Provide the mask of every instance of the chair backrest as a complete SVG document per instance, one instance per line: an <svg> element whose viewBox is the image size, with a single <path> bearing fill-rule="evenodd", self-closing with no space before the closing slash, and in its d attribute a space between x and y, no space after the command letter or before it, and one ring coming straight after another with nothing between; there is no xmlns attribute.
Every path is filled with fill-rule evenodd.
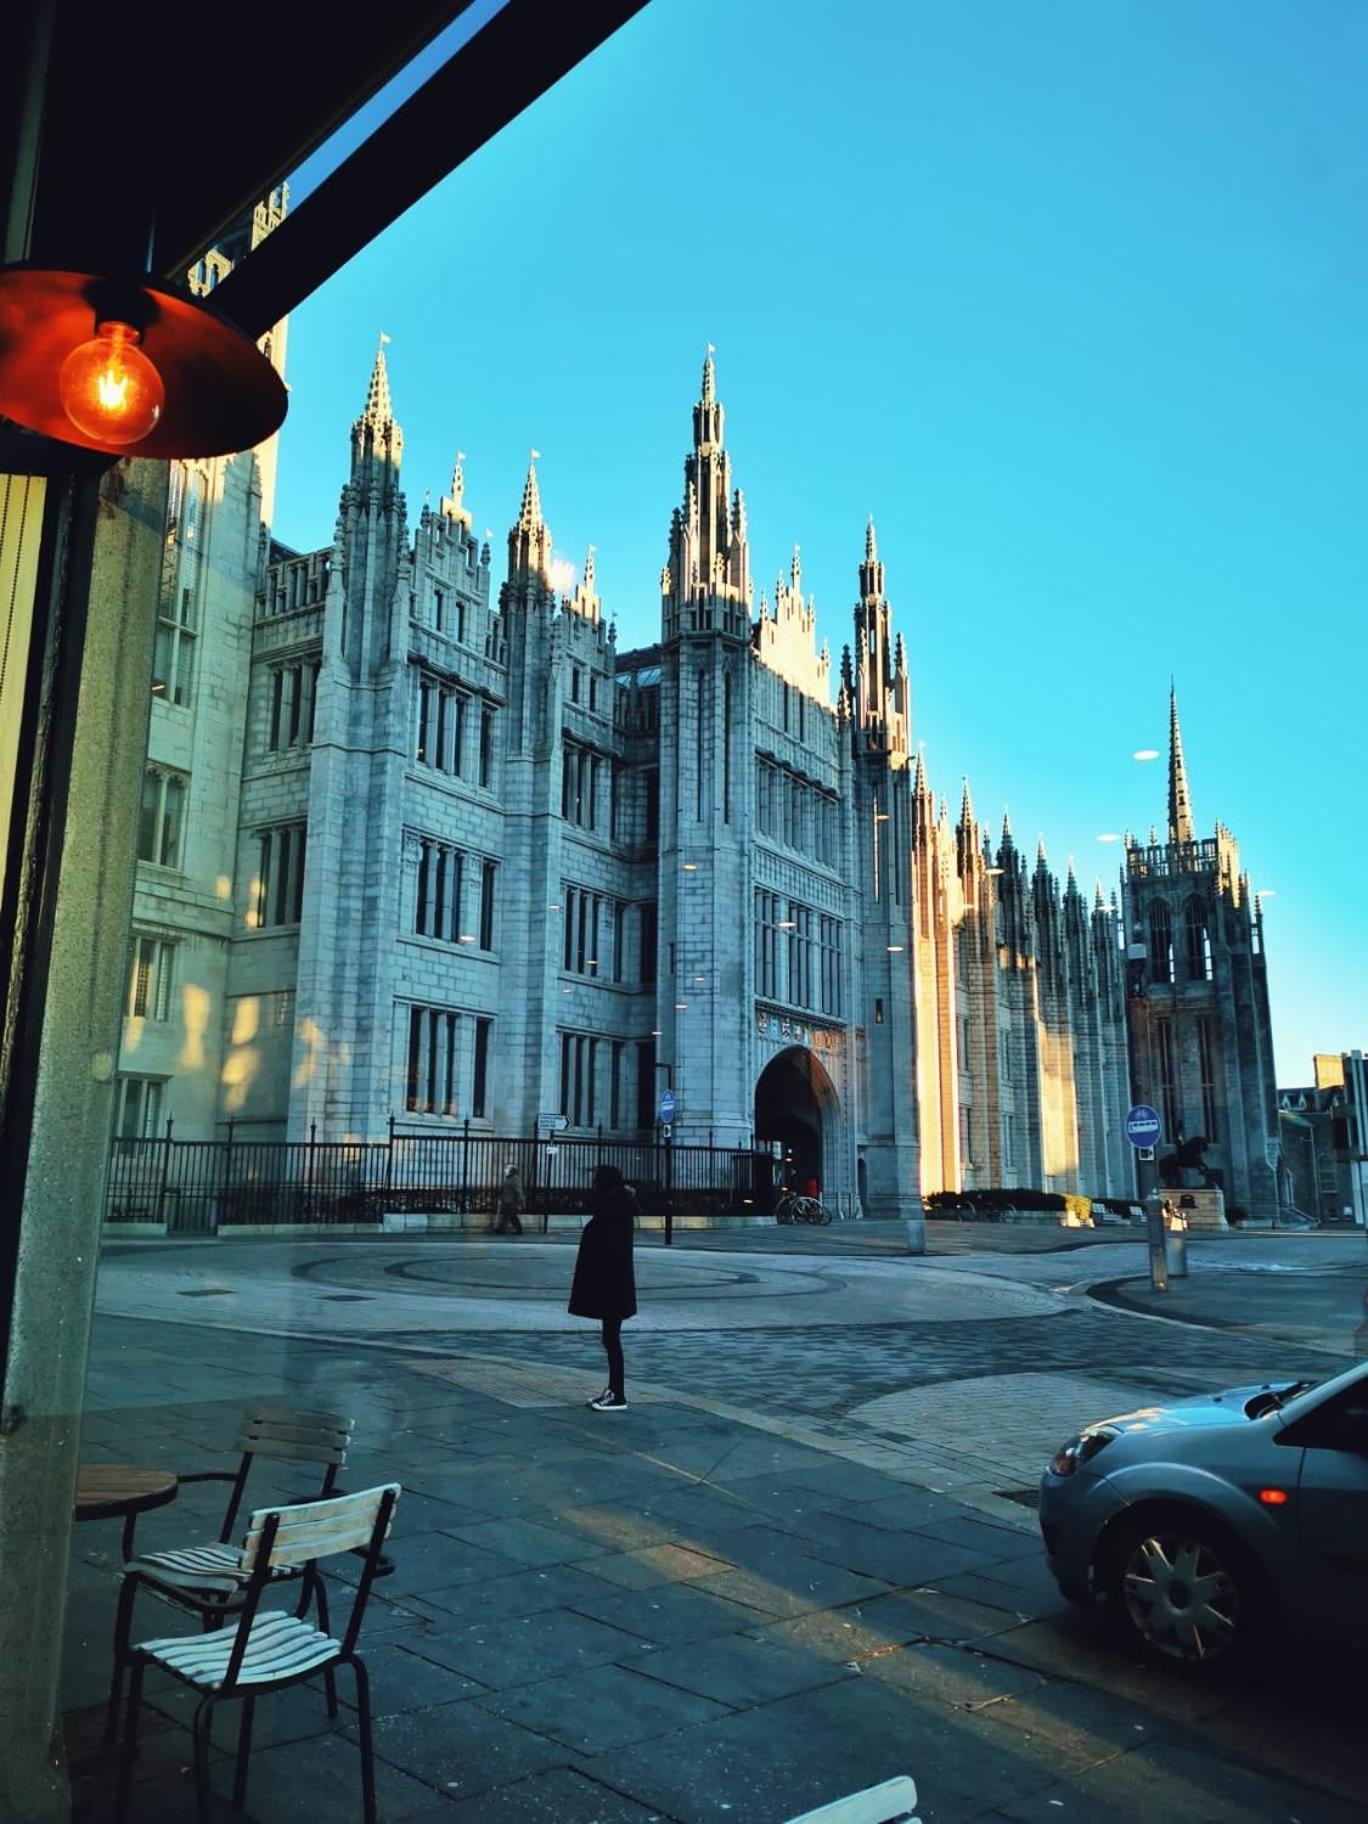
<svg viewBox="0 0 1368 1824"><path fill-rule="evenodd" d="M328 1556L381 1544L388 1533L400 1489L399 1484L387 1484L354 1494L341 1495L304 1504L263 1508L251 1514L239 1569L246 1575L258 1569L258 1558L264 1554L268 1568L277 1569L311 1563ZM384 1508L384 1528L378 1526Z"/></svg>
<svg viewBox="0 0 1368 1824"><path fill-rule="evenodd" d="M233 1537L250 1469L256 1458L324 1464L320 1495L328 1495L335 1484L339 1467L344 1466L354 1424L353 1420L334 1413L263 1406L250 1408L243 1414L234 1448L242 1454L219 1537L225 1545Z"/></svg>
<svg viewBox="0 0 1368 1824"><path fill-rule="evenodd" d="M895 1777L878 1785L835 1801L789 1820L787 1824L905 1824L920 1824L911 1814L917 1802L917 1790L913 1780L906 1775Z"/></svg>
<svg viewBox="0 0 1368 1824"><path fill-rule="evenodd" d="M244 1414L235 1448L244 1454L281 1460L317 1463L340 1467L345 1463L354 1423L351 1419L333 1413L268 1407L251 1408Z"/></svg>

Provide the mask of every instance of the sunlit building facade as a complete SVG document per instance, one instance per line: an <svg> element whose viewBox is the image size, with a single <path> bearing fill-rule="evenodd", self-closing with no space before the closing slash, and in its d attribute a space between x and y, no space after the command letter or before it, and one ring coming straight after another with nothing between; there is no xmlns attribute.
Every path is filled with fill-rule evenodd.
<svg viewBox="0 0 1368 1824"><path fill-rule="evenodd" d="M1130 1099L1121 908L1019 853L1007 824L995 843L975 816L967 784L954 822L913 745L908 659L894 624L873 522L866 528L850 644L834 665L803 587L800 554L757 604L744 496L734 484L709 354L661 578L660 640L624 653L598 594L592 547L575 582L554 550L532 462L499 583L467 506L464 462L411 528L401 487L402 441L382 346L357 420L332 543L304 553L259 538L260 499L225 471L212 522L237 592L214 605L215 664L203 610L185 676L222 717L180 765L174 676L154 709L146 841L122 1071L121 1132L154 1132L170 1116L178 1138L381 1139L393 1122L408 1130L650 1135L670 1089L677 1143L780 1147L833 1205L874 1214L916 1211L925 1192L996 1187L1132 1196L1136 1177L1121 1125ZM195 563L184 505L167 540L181 573ZM209 939L214 968L188 969L189 945Z"/></svg>

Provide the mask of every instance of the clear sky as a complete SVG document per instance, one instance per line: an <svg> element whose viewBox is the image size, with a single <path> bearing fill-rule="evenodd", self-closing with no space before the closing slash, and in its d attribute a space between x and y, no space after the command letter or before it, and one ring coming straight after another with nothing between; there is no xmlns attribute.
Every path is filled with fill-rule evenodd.
<svg viewBox="0 0 1368 1824"><path fill-rule="evenodd" d="M1359 0L844 0L653 0L647 10L330 282L293 318L276 530L299 548L328 542L377 336L385 330L411 515L444 490L459 446L476 528L494 527L499 561L532 444L558 552L578 564L594 541L600 589L624 649L657 637L659 575L707 339L714 342L736 477L747 493L755 574L768 583L797 543L833 654L848 640L866 514L874 511L933 785L956 805L965 772L982 816L1010 810L1019 842L1044 834L1052 864L1113 884L1119 851L1097 836L1164 823L1165 776L1132 752L1165 747L1169 674L1176 674L1197 823L1231 825L1266 911L1280 1083L1309 1082L1313 1051L1368 1046L1368 838L1361 826L1368 482L1367 7Z"/></svg>

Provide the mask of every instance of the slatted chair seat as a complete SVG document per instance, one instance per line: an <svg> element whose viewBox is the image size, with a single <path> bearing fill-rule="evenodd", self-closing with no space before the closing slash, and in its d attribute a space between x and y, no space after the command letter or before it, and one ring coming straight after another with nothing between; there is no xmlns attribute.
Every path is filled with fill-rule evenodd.
<svg viewBox="0 0 1368 1824"><path fill-rule="evenodd" d="M364 1614L400 1491L396 1483L295 1506L284 1504L252 1512L244 1543L229 1573L241 1580L241 1601L231 1621L220 1608L221 1626L201 1635L152 1639L125 1650L131 1676L115 1808L116 1824L125 1824L130 1817L137 1730L145 1671L151 1666L165 1671L200 1694L192 1725L197 1811L204 1824L211 1808L209 1756L214 1704L229 1699L243 1706L231 1802L240 1811L245 1803L254 1711L258 1697L324 1675L331 1715L335 1714L334 1669L348 1665L355 1678L364 1824L377 1824L369 1678L357 1647ZM302 1572L306 1591L317 1588L321 1613L325 1613L319 1559L360 1550L364 1555L364 1566L342 1640L304 1619L303 1604L296 1613L260 1610L261 1599L275 1573L292 1569ZM136 1588L142 1574L129 1571L129 1582Z"/></svg>
<svg viewBox="0 0 1368 1824"><path fill-rule="evenodd" d="M258 1615L250 1625L236 1682L241 1686L272 1684L284 1678L302 1677L338 1660L342 1650L340 1642L293 1614L273 1611ZM140 1643L135 1650L200 1690L215 1691L222 1687L243 1624L239 1623L210 1633L153 1640Z"/></svg>

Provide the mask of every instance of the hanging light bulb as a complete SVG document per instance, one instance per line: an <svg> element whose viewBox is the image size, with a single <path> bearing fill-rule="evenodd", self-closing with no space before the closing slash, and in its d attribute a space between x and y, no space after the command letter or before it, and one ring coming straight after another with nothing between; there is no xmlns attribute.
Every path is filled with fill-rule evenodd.
<svg viewBox="0 0 1368 1824"><path fill-rule="evenodd" d="M138 443L154 429L160 418L166 396L158 369L139 348L140 333L126 322L111 320L97 323L95 336L72 350L61 366L58 387L61 404L70 421L87 436L118 448Z"/></svg>

